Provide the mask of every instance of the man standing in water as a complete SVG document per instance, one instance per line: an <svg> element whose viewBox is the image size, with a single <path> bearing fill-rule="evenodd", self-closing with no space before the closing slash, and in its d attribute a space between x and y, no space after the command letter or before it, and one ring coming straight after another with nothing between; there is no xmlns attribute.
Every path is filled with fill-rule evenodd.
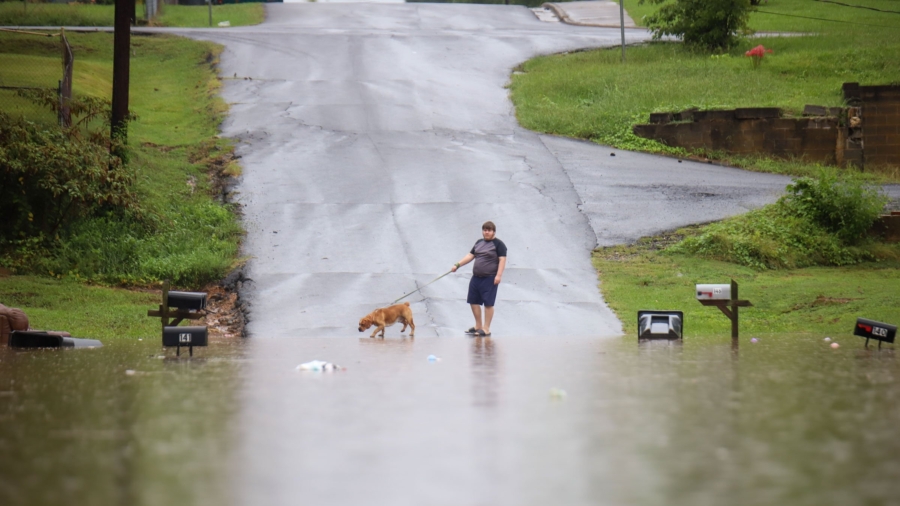
<svg viewBox="0 0 900 506"><path fill-rule="evenodd" d="M505 268L507 257L507 248L503 242L495 238L496 230L495 224L488 220L482 227L483 239L479 239L469 253L453 266L451 272L456 272L458 268L474 260L473 273L469 286L467 301L471 306L476 325L465 332L480 337L491 336L490 326L494 313L494 307L498 286ZM484 308L484 318L482 323L482 304Z"/></svg>

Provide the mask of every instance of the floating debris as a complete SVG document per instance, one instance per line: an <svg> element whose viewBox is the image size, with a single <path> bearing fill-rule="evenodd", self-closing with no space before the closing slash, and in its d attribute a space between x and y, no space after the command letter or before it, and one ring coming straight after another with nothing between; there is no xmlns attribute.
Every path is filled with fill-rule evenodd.
<svg viewBox="0 0 900 506"><path fill-rule="evenodd" d="M331 371L344 370L344 368L335 364L323 361L318 360L314 360L309 362L301 364L296 367L296 370L303 370L317 372L324 372Z"/></svg>
<svg viewBox="0 0 900 506"><path fill-rule="evenodd" d="M551 388L549 392L550 397L554 399L564 399L567 397L567 393L565 390L558 388Z"/></svg>

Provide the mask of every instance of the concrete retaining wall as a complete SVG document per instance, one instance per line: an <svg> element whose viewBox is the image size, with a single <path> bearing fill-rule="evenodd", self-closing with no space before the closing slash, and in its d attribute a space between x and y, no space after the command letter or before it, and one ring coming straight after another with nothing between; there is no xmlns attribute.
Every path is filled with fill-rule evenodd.
<svg viewBox="0 0 900 506"><path fill-rule="evenodd" d="M752 108L704 111L688 110L677 113L651 113L649 124L635 125L634 134L656 140L670 146L728 152L734 154L762 154L782 158L800 158L808 161L840 166L900 166L900 86L860 86L855 83L846 83L843 88L848 107L837 108L818 106L806 106L803 117L797 118L784 117L779 108Z"/></svg>

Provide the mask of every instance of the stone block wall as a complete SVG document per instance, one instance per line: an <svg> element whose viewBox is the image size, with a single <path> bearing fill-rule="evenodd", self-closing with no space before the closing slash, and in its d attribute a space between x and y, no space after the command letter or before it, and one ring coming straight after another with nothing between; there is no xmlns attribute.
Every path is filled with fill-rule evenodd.
<svg viewBox="0 0 900 506"><path fill-rule="evenodd" d="M871 234L880 240L890 243L900 243L900 212L894 211L889 215L885 215L880 217L873 226L870 231Z"/></svg>
<svg viewBox="0 0 900 506"><path fill-rule="evenodd" d="M690 110L674 113L651 113L649 124L634 126L635 135L656 140L669 146L727 152L734 154L763 154L783 158L801 158L808 161L840 166L874 167L879 166L900 167L900 86L860 86L856 83L846 83L842 86L847 107L806 106L803 118L785 118L778 108L754 108L706 111Z"/></svg>
<svg viewBox="0 0 900 506"><path fill-rule="evenodd" d="M702 149L723 151L735 154L766 154L783 158L802 157L810 161L836 165L836 146L841 136L839 131L841 127L839 118L832 116L793 118L782 118L781 110L776 108L747 108L743 109L707 111L685 111L675 114L654 114L650 124L636 125L633 130L636 135L657 140L665 144L690 149Z"/></svg>
<svg viewBox="0 0 900 506"><path fill-rule="evenodd" d="M900 86L860 86L856 83L845 83L843 87L845 102L859 107L860 113L863 147L864 165L869 166L900 166Z"/></svg>

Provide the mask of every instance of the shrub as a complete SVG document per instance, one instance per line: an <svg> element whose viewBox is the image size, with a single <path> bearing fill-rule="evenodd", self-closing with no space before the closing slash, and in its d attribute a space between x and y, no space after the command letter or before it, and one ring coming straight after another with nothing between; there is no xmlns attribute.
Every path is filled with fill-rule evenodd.
<svg viewBox="0 0 900 506"><path fill-rule="evenodd" d="M735 263L757 269L799 268L820 265L843 266L879 258L885 254L894 255L894 252L881 251L870 241L861 240L876 219L886 200L878 191L855 178L839 178L834 171L822 171L817 178L800 177L787 187L788 194L774 204L731 219L709 225L698 235L687 238L666 250L673 253L692 254L707 258Z"/></svg>
<svg viewBox="0 0 900 506"><path fill-rule="evenodd" d="M750 0L640 0L640 3L663 4L657 11L646 19L647 26L653 33L654 39L659 39L666 35L681 37L685 44L699 49L711 51L729 49L738 44L741 33L747 30L751 9Z"/></svg>
<svg viewBox="0 0 900 506"><path fill-rule="evenodd" d="M872 226L887 202L887 197L882 194L879 188L868 185L858 178L847 178L839 179L835 171L822 171L816 178L806 177L797 178L786 189L788 194L785 198L789 206L801 216L820 225L829 232L836 235L843 242L848 244L860 239Z"/></svg>
<svg viewBox="0 0 900 506"><path fill-rule="evenodd" d="M12 240L41 235L51 237L81 218L103 209L136 209L137 203L133 190L134 174L116 157L110 155L108 145L92 137L87 139L58 128L45 129L33 123L0 113L0 217L0 239Z"/></svg>

